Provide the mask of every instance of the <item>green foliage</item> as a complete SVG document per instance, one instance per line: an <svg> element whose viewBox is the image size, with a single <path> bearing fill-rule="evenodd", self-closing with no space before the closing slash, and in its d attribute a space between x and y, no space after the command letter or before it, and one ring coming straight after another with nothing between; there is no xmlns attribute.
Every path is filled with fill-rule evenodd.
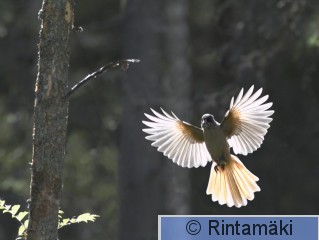
<svg viewBox="0 0 319 240"><path fill-rule="evenodd" d="M28 224L28 219L25 217L29 214L28 213L27 211L20 211L19 213L20 205L6 205L4 200L0 200L0 211L2 211L2 213L7 213L11 214L12 218L13 218L19 221L21 225L19 228L18 233L18 239L20 239L20 237L24 237L25 235Z"/></svg>
<svg viewBox="0 0 319 240"><path fill-rule="evenodd" d="M317 34L312 34L308 39L307 44L308 42L308 46L313 47L319 47L319 35Z"/></svg>
<svg viewBox="0 0 319 240"><path fill-rule="evenodd" d="M92 145L89 135L83 131L71 132L68 139L67 150L68 153L66 157L65 168L68 173L65 175L64 182L63 205L65 209L70 209L72 216L74 215L86 206L96 209L103 217L98 224L94 224L90 230L92 234L91 238L96 239L101 238L101 231L111 239L117 239L117 227L119 212L118 180L117 176L118 168L118 151L114 143L109 142L105 139L113 134L106 130L101 130L98 136L99 140L97 145ZM105 119L104 124L110 119ZM117 137L113 135L115 139Z"/></svg>
<svg viewBox="0 0 319 240"><path fill-rule="evenodd" d="M14 194L26 196L28 195L30 180L30 170L26 167L27 161L31 159L31 150L30 135L32 123L32 116L28 114L25 110L21 110L13 112L9 112L5 107L6 102L0 97L0 133L1 131L0 140L0 160L1 164L0 175L0 191L6 192L10 192Z"/></svg>
<svg viewBox="0 0 319 240"><path fill-rule="evenodd" d="M63 215L64 213L61 209L59 212L59 220L58 229L62 228L62 227L75 223L79 223L83 222L88 223L89 221L94 222L95 222L96 218L100 216L98 215L87 213L82 214L76 217L68 218L63 218Z"/></svg>
<svg viewBox="0 0 319 240"><path fill-rule="evenodd" d="M19 213L20 205L6 205L4 200L0 200L0 211L2 211L2 213L7 213L11 214L12 218L13 218L19 221L21 225L19 228L18 233L18 238L16 239L24 239L26 236L26 232L28 225L29 221L27 217L28 213L27 211L20 211ZM76 217L68 218L63 218L64 211L60 210L58 215L59 217L58 229L71 224L84 222L88 224L89 221L94 222L99 215L98 215L87 213L82 214Z"/></svg>

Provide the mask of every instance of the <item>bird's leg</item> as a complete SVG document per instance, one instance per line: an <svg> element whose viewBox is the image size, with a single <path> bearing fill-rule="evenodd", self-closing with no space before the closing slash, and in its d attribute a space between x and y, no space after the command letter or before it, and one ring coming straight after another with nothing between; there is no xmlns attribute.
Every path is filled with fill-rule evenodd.
<svg viewBox="0 0 319 240"><path fill-rule="evenodd" d="M221 155L217 164L214 168L214 169L216 173L219 171L219 166L223 172L224 168L225 170L225 167L226 163L224 155Z"/></svg>
<svg viewBox="0 0 319 240"><path fill-rule="evenodd" d="M219 166L223 172L224 168L225 169L226 162L221 162L221 163L215 166L214 169L216 173L219 171Z"/></svg>
<svg viewBox="0 0 319 240"><path fill-rule="evenodd" d="M226 162L222 162L220 165L222 170L226 169L225 168Z"/></svg>

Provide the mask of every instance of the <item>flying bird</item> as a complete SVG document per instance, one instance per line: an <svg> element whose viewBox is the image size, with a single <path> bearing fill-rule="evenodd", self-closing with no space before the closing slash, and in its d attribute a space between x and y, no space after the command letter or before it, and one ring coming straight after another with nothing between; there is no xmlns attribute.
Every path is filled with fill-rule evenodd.
<svg viewBox="0 0 319 240"><path fill-rule="evenodd" d="M193 167L206 166L208 162L212 161L211 171L207 188L206 194L211 196L213 202L218 201L221 205L225 204L229 207L235 206L237 207L246 206L248 201L254 200L254 193L260 191L260 187L256 183L259 179L245 167L238 157L230 153L230 148L233 149L234 154L239 154L246 155L258 149L262 143L272 120L270 117L275 111L268 109L272 106L271 102L266 103L268 95L261 97L262 88L253 93L254 87L253 85L245 94L242 88L236 99L232 97L229 109L226 113L222 122L218 123L212 114L204 114L201 119L201 129L181 120L173 113L169 114L162 109L162 114L151 109L154 115L144 114L151 121L142 121L148 127L142 130L149 135L145 138L153 142L152 145L175 163L183 167L191 168Z"/></svg>

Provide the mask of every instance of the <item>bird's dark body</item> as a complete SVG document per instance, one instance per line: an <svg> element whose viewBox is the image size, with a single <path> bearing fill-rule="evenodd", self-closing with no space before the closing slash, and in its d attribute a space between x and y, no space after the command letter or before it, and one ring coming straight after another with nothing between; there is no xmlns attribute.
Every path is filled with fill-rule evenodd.
<svg viewBox="0 0 319 240"><path fill-rule="evenodd" d="M203 128L205 142L207 149L211 156L214 162L216 162L218 166L221 166L222 168L229 162L231 158L230 153L230 148L228 143L224 132L222 129L220 124L214 119L213 115L209 114L204 114L202 117L202 130Z"/></svg>
<svg viewBox="0 0 319 240"><path fill-rule="evenodd" d="M205 142L207 149L211 156L214 162L215 161L216 162L218 166L222 166L226 165L229 161L231 157L230 154L230 149L224 133L221 128L219 126L215 127L204 127L204 136Z"/></svg>

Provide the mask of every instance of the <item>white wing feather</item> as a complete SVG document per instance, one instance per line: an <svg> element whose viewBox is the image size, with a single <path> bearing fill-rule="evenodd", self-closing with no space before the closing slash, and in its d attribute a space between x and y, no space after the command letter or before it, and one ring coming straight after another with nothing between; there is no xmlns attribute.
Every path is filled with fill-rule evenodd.
<svg viewBox="0 0 319 240"><path fill-rule="evenodd" d="M150 128L143 129L143 131L150 135L145 138L153 142L151 146L157 147L157 150L162 153L169 158L175 163L181 166L190 168L194 167L196 168L200 166L206 166L207 162L212 160L204 142L200 143L188 135L183 133L183 132L179 126L181 123L191 125L178 119L174 113L171 115L167 113L162 109L163 115L151 109L155 116L147 114L144 115L151 121L143 121L144 124Z"/></svg>
<svg viewBox="0 0 319 240"><path fill-rule="evenodd" d="M249 153L251 153L260 147L264 139L264 137L267 132L267 130L270 126L269 124L273 119L269 117L275 112L272 110L268 110L272 105L272 103L265 103L268 98L268 94L260 98L259 98L262 92L262 88L257 91L253 94L254 86L251 86L245 95L243 95L243 88L234 102L234 97L233 97L230 104L230 111L236 111L239 116L239 128L236 132L238 133L233 135L227 140L231 148L232 147L235 154L241 154L246 155Z"/></svg>

